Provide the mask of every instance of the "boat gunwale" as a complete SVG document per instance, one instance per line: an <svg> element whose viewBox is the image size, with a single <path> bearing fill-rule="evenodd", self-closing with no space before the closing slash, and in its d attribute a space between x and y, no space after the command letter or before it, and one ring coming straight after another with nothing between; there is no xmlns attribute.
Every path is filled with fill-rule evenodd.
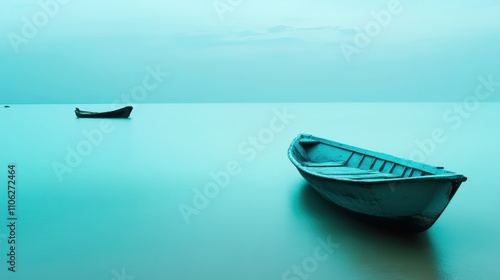
<svg viewBox="0 0 500 280"><path fill-rule="evenodd" d="M427 180L445 179L448 180L459 180L464 183L468 178L463 175L447 170L442 169L431 165L406 159L388 154L349 145L326 139L307 134L301 133L293 140L288 150L288 156L291 162L300 170L312 176L338 181L354 183L367 183L372 184L388 182L392 182L416 180L420 181ZM320 143L335 147L344 149L355 152L361 152L374 157L391 162L395 160L405 162L403 163L399 162L399 164L412 168L420 169L414 165L423 165L420 167L432 168L446 173L442 174L436 174L413 177L406 177L371 179L357 179L339 178L331 175L327 175L318 173L314 173L308 168L302 164L300 162L293 154L295 147L303 137L315 140Z"/></svg>

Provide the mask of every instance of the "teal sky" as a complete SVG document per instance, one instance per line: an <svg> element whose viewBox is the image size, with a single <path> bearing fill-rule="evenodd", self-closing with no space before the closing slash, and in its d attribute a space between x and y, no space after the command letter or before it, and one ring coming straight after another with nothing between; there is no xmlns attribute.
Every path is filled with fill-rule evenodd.
<svg viewBox="0 0 500 280"><path fill-rule="evenodd" d="M19 1L4 1L0 3L0 103L112 103L124 96L130 96L150 73L147 68L169 73L167 77L149 81L156 85L146 90L140 102L154 103L171 102L327 102L350 101L461 101L473 93L479 83L478 77L492 75L494 81L500 81L500 0L430 1L348 1L304 0L278 1L266 0L130 1L60 0L61 4L54 0ZM356 37L366 33L367 25L376 28L365 45L356 45ZM380 14L381 10L389 11L391 18L384 23L378 22L373 12ZM346 57L342 50L345 46L355 47L357 51ZM40 3L59 3L51 9L40 7ZM486 101L500 101L499 94L494 94ZM397 13L390 13L390 5L398 6ZM23 33L31 23L35 28Z"/></svg>

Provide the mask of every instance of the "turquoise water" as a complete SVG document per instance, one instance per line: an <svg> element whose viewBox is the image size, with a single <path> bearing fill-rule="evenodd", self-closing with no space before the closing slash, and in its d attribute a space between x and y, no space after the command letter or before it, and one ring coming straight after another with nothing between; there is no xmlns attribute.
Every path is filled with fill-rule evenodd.
<svg viewBox="0 0 500 280"><path fill-rule="evenodd" d="M10 163L16 166L16 203L13 217L8 214L8 189L4 187L0 202L0 280L62 279L154 280L161 279L499 279L500 235L496 161L499 157L499 94L500 4L499 0L427 1L325 1L214 0L206 1L157 0L127 1L18 0L0 2L0 105L0 174L5 174L3 186L7 186ZM334 209L308 186L285 156L289 144L298 133L307 133L440 166L465 174L468 178L438 221L428 232L412 238L382 232ZM110 121L75 119L73 107L98 111L117 107L119 103L135 103L131 119ZM16 249L11 251L8 224L15 215ZM15 251L15 273L9 271L8 254ZM278 102L326 102L284 104Z"/></svg>
<svg viewBox="0 0 500 280"><path fill-rule="evenodd" d="M0 108L0 170L7 184L8 164L15 163L17 182L16 273L8 272L6 226L0 227L1 279L133 279L245 279L332 279L497 279L500 275L497 265L500 261L499 190L496 178L500 135L494 130L500 120L499 103L482 103L463 116L453 111L455 103L344 103L340 104L157 104L136 104L130 119L106 121L74 118L74 105L14 105L10 108ZM404 157L419 156L426 162L462 173L468 177L436 224L427 232L412 238L380 231L346 215L329 205L305 183L285 155L289 144L301 131L307 133ZM7 225L7 191L4 186L0 199L0 223ZM105 110L109 105L77 105L82 109ZM435 130L441 131L439 141L429 142ZM209 197L201 198L198 192L208 191ZM295 274L294 266L299 267L302 274Z"/></svg>

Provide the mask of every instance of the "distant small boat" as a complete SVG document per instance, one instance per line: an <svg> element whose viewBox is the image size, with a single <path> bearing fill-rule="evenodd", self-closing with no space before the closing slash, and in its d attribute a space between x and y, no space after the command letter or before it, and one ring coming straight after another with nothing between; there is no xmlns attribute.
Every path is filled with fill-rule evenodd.
<svg viewBox="0 0 500 280"><path fill-rule="evenodd" d="M95 112L83 111L78 108L75 109L75 113L78 118L128 118L133 108L132 106L127 106L116 110L105 112Z"/></svg>
<svg viewBox="0 0 500 280"><path fill-rule="evenodd" d="M301 134L292 142L287 155L299 172L312 186L315 190L327 200L341 207L380 224L405 231L418 232L425 231L433 225L445 209L463 181L468 180L465 176L445 170L441 167L437 167L351 146L305 134Z"/></svg>
<svg viewBox="0 0 500 280"><path fill-rule="evenodd" d="M8 105L4 105L4 108L10 108L10 106Z"/></svg>

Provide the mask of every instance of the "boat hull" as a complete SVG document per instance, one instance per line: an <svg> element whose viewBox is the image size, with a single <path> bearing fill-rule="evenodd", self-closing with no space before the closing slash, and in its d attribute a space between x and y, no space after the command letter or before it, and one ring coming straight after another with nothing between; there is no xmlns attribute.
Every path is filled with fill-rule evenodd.
<svg viewBox="0 0 500 280"><path fill-rule="evenodd" d="M132 106L127 106L113 111L105 112L94 112L82 111L77 108L75 111L77 118L129 118L133 108Z"/></svg>
<svg viewBox="0 0 500 280"><path fill-rule="evenodd" d="M405 231L416 232L422 232L430 228L437 220L446 208L461 184L462 180L427 180L423 182L397 182L369 184L336 181L314 176L300 170L298 171L318 193L328 201L361 217L381 224L381 225Z"/></svg>

